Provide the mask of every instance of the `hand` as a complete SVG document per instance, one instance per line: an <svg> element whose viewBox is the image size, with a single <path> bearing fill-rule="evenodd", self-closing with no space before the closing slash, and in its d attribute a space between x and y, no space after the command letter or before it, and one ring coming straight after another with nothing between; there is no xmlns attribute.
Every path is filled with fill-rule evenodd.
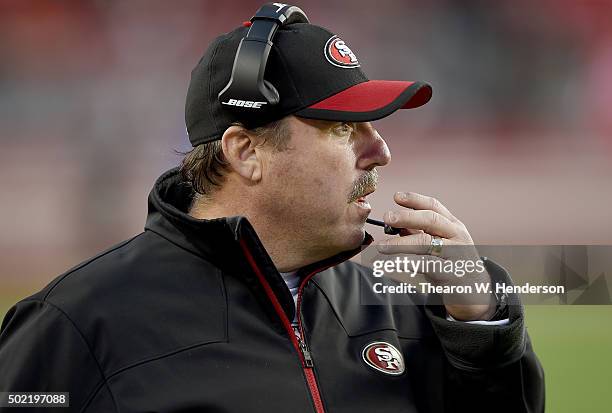
<svg viewBox="0 0 612 413"><path fill-rule="evenodd" d="M470 260L474 262L480 259L471 237L465 225L449 212L447 208L434 198L411 192L397 192L394 197L395 202L406 208L398 211L389 211L384 216L384 223L402 229L398 237L392 237L381 242L377 246L380 253L387 254L413 254L426 257L428 261L442 260L443 262L462 260ZM475 320L488 320L496 312L496 299L491 293L488 302L483 302L482 295L476 304L470 294L443 295L447 312L455 319L464 321ZM477 283L490 283L491 279L486 269L482 272L475 272L461 277L443 272L427 272L422 274L434 285L473 285ZM433 254L432 247L432 240L434 236L442 238L443 245L439 253Z"/></svg>

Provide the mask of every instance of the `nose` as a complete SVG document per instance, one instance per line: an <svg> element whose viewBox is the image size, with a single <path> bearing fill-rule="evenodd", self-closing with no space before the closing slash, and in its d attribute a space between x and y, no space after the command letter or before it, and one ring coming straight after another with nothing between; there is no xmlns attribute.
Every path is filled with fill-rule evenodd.
<svg viewBox="0 0 612 413"><path fill-rule="evenodd" d="M391 155L388 147L386 143L370 122L364 122L362 123L357 123L357 132L355 148L355 152L357 156L357 168L365 170L370 170L377 166L383 166L389 163L391 159Z"/></svg>

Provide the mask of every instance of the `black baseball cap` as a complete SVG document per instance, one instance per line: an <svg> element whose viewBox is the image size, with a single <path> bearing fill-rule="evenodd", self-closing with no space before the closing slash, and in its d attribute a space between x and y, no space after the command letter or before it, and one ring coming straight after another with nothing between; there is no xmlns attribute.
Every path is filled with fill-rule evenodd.
<svg viewBox="0 0 612 413"><path fill-rule="evenodd" d="M190 141L193 146L220 139L227 128L237 121L249 128L261 126L291 114L301 117L325 120L356 122L373 121L387 116L399 109L417 108L428 102L432 94L431 86L425 82L409 81L369 80L363 72L356 56L344 40L322 27L307 23L294 23L281 26L275 35L263 78L275 86L280 96L279 104L265 105L255 113L240 113L227 106L245 103L233 101L222 102L219 95L230 79L236 53L241 40L247 34L249 22L242 26L215 39L192 72L186 101L185 118Z"/></svg>

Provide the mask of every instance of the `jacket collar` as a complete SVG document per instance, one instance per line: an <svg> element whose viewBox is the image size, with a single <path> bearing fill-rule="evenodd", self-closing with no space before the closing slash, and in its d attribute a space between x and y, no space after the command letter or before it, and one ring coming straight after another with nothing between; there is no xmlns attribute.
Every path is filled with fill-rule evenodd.
<svg viewBox="0 0 612 413"><path fill-rule="evenodd" d="M294 317L294 301L287 287L253 228L245 217L235 216L208 220L192 218L187 212L193 197L192 189L181 182L178 167L166 172L158 178L148 198L148 213L145 229L156 233L171 242L211 262L223 271L240 276L253 288L259 291L261 288L245 256L241 243L247 246L257 265L265 276L290 320ZM299 271L303 274L313 273L338 264L361 252L361 247L354 250L347 251L305 267ZM373 239L367 232L362 246L369 245Z"/></svg>

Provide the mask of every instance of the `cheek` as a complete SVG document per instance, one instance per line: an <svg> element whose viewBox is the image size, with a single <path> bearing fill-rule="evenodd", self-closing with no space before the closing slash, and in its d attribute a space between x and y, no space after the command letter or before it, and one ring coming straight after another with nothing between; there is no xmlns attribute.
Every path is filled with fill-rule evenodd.
<svg viewBox="0 0 612 413"><path fill-rule="evenodd" d="M271 195L272 202L280 203L284 201L289 202L303 198L306 191L310 189L307 186L309 172L307 166L292 157L282 157L271 164L266 177L268 181L265 190L267 194Z"/></svg>
<svg viewBox="0 0 612 413"><path fill-rule="evenodd" d="M322 204L328 204L337 202L339 198L346 198L346 194L350 185L351 180L350 176L351 172L341 160L335 159L325 159L321 157L312 162L309 166L303 173L303 184L309 188L315 195L315 198Z"/></svg>
<svg viewBox="0 0 612 413"><path fill-rule="evenodd" d="M313 180L313 183L315 187L321 188L325 188L326 180L323 179L319 177L315 177Z"/></svg>
<svg viewBox="0 0 612 413"><path fill-rule="evenodd" d="M331 209L337 209L339 213L341 207L346 206L347 198L353 182L353 165L348 157L341 153L314 153L307 158L303 156L282 156L270 165L268 176L269 182L269 193L278 201L284 199L290 202L299 200L301 207L295 204L294 209L303 209L303 214L314 213L320 213L322 209L334 215Z"/></svg>

